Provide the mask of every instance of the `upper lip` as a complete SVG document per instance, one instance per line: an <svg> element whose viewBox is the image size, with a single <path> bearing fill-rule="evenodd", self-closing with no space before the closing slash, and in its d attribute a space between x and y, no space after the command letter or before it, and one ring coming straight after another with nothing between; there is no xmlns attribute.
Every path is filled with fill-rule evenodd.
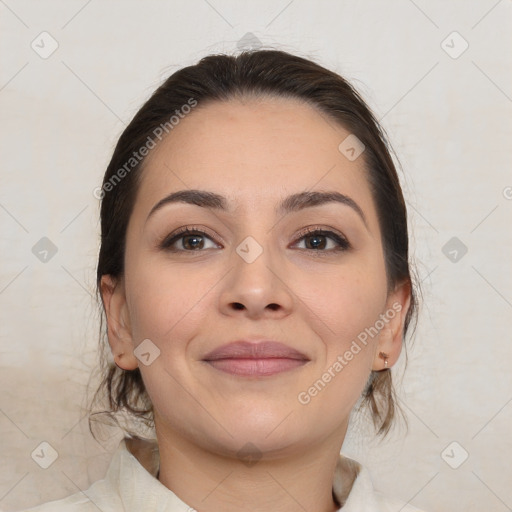
<svg viewBox="0 0 512 512"><path fill-rule="evenodd" d="M223 359L254 359L277 358L283 358L301 360L310 360L305 354L280 342L267 340L255 342L243 340L239 340L234 342L228 343L217 348L208 353L204 358L205 361L209 361Z"/></svg>

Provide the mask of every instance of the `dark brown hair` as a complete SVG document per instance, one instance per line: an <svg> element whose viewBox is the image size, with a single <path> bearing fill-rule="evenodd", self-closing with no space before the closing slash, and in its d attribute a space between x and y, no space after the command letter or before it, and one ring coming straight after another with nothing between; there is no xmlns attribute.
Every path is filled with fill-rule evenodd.
<svg viewBox="0 0 512 512"><path fill-rule="evenodd" d="M403 282L411 282L411 303L405 319L404 338L407 333L411 319L417 318L416 284L412 280L409 256L406 206L388 142L383 130L357 91L341 76L307 59L278 50L244 51L237 56L211 55L201 59L199 63L179 70L173 74L152 94L120 136L105 174L101 191L101 244L97 268L97 293L103 307L100 289L101 276L108 274L115 278L122 277L124 269L125 241L128 222L133 209L145 159L140 149L158 143L164 131L171 134L173 123L172 117L191 110L190 105L201 106L211 102L250 97L282 97L296 99L313 106L318 111L356 136L366 146L363 155L367 178L376 207L383 241L388 288L389 292ZM92 434L91 419L96 414L107 414L117 425L116 413L124 413L134 420L141 420L146 427L153 428L153 409L138 368L130 371L122 370L108 360L108 347L103 308L100 313L100 372L101 382L92 401L88 425ZM386 435L390 429L397 407L391 371L372 371L359 404L368 406L378 433ZM106 410L92 413L92 405L107 399Z"/></svg>

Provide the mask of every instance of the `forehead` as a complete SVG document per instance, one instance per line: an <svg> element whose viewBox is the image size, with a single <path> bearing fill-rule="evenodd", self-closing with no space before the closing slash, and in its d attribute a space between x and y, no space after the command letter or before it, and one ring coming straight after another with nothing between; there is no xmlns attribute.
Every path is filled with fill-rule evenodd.
<svg viewBox="0 0 512 512"><path fill-rule="evenodd" d="M352 197L370 218L375 215L366 176L366 171L362 157L350 162L338 149L340 143L349 136L350 132L312 107L295 99L267 98L243 101L235 100L198 105L191 114L183 118L146 158L135 208L140 214L147 214L157 201L175 190L198 189L207 190L225 196L230 210L238 212L251 211L256 212L267 208L275 210L275 205L288 195L307 190L336 190Z"/></svg>

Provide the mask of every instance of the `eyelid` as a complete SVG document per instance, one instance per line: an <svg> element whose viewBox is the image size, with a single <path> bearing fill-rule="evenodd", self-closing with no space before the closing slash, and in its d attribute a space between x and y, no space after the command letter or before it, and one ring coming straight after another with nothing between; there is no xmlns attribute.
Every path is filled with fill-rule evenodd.
<svg viewBox="0 0 512 512"><path fill-rule="evenodd" d="M311 236L315 234L319 234L334 241L338 246L333 249L326 250L300 249L306 251L318 253L329 253L351 249L352 245L344 234L333 228L320 225L314 225L303 228L295 235L293 245L296 245L307 236ZM217 241L220 237L211 233L209 229L202 226L193 225L191 226L184 226L165 236L160 239L157 244L160 249L169 250L171 246L186 235L191 235L196 234L210 239L214 244L219 245ZM193 251L176 250L175 252L197 252Z"/></svg>
<svg viewBox="0 0 512 512"><path fill-rule="evenodd" d="M341 232L334 228L322 225L312 225L301 229L296 236L299 237L303 237L309 234L313 234L317 232L332 233L349 242L345 235Z"/></svg>
<svg viewBox="0 0 512 512"><path fill-rule="evenodd" d="M209 229L202 226L193 225L191 226L184 226L175 230L170 234L164 236L158 240L157 244L159 248L166 250L170 250L170 248L175 242L179 240L184 236L188 234L197 234L201 236L205 236L217 245L219 245L216 239L221 238L217 235L214 235ZM195 252L193 251L181 251L179 250L175 252Z"/></svg>
<svg viewBox="0 0 512 512"><path fill-rule="evenodd" d="M310 235L319 234L335 241L339 245L334 249L319 251L304 249L302 250L308 250L312 252L328 254L337 251L344 251L352 248L352 245L344 234L333 228L320 225L314 225L303 228L296 236L294 244L295 245L307 236Z"/></svg>

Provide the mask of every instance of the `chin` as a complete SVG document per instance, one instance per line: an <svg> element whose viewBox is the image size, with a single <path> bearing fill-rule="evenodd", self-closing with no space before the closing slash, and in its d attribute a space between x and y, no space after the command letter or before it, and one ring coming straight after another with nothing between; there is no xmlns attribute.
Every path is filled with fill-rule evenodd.
<svg viewBox="0 0 512 512"><path fill-rule="evenodd" d="M267 460L273 460L296 454L310 445L311 439L304 439L304 434L291 432L290 430L283 430L280 436L274 433L268 434L270 430L264 432L249 428L241 427L232 437L212 440L209 449L215 448L213 450L225 456L246 461L262 459Z"/></svg>

